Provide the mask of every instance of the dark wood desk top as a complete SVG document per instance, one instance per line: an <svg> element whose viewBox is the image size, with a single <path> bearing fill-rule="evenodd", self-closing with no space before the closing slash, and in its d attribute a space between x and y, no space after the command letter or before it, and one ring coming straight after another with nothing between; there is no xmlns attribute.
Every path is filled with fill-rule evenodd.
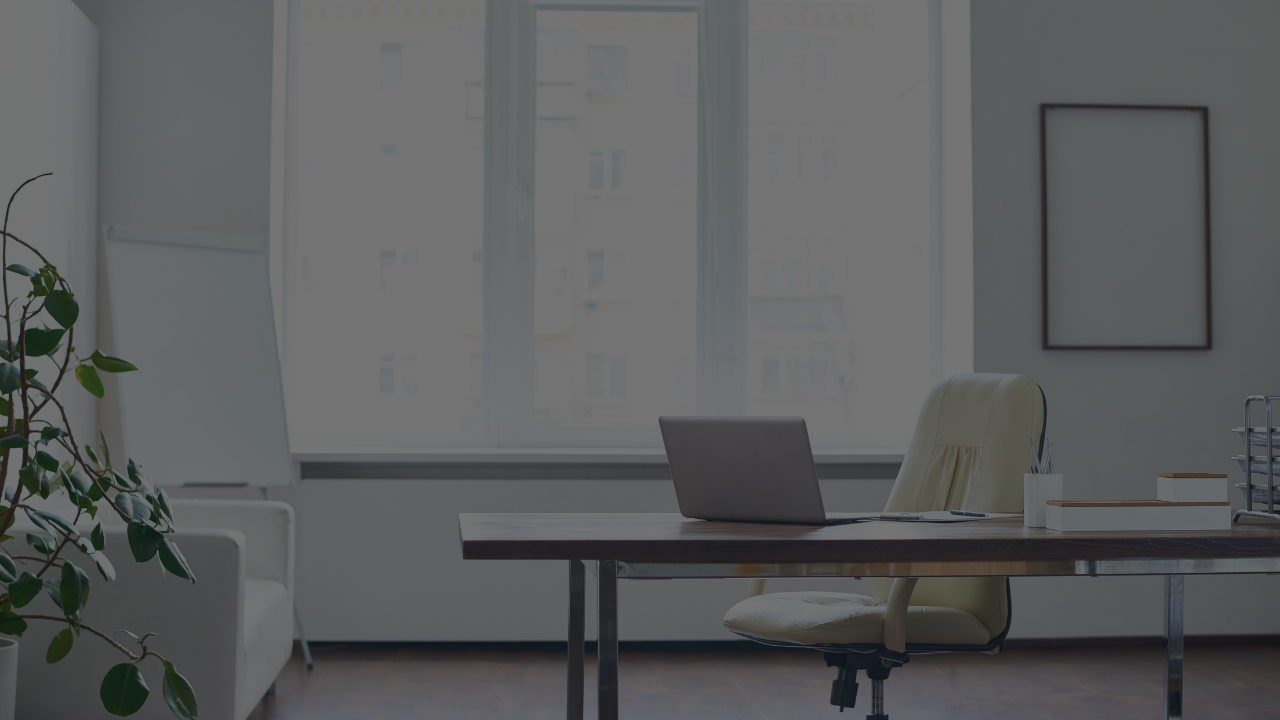
<svg viewBox="0 0 1280 720"><path fill-rule="evenodd" d="M1064 532L1024 527L1019 519L940 524L877 521L825 527L689 520L677 514L634 513L630 514L578 513L543 514L497 513L458 515L463 557L467 559L548 559L617 560L636 563L888 563L955 561L1147 558L1235 558L1280 557L1280 523L1238 525L1223 531Z"/></svg>

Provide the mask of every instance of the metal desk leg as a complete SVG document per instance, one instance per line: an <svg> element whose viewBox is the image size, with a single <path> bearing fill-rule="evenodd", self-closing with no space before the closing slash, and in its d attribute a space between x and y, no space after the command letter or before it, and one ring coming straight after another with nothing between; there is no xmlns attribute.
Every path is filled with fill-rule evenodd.
<svg viewBox="0 0 1280 720"><path fill-rule="evenodd" d="M617 561L607 561L601 560L598 567L598 644L598 720L618 720L618 645L617 622Z"/></svg>
<svg viewBox="0 0 1280 720"><path fill-rule="evenodd" d="M584 713L584 671L585 567L580 560L570 560L569 589L568 666L567 691L567 720L582 720Z"/></svg>
<svg viewBox="0 0 1280 720"><path fill-rule="evenodd" d="M1166 720L1181 720L1182 716L1184 640L1183 613L1185 575L1166 575L1164 580L1165 590L1164 616L1165 672L1164 682L1165 698L1165 712L1164 716Z"/></svg>

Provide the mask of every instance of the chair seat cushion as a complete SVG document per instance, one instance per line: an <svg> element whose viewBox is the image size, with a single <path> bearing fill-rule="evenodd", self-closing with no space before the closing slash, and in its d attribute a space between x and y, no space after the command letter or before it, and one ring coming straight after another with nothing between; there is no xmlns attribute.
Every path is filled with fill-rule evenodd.
<svg viewBox="0 0 1280 720"><path fill-rule="evenodd" d="M763 594L746 599L729 610L724 619L724 625L733 632L762 640L803 644L883 644L886 604L871 597L851 594L813 591ZM991 634L977 618L959 609L934 606L909 606L906 624L906 642L912 644L982 645L991 641Z"/></svg>

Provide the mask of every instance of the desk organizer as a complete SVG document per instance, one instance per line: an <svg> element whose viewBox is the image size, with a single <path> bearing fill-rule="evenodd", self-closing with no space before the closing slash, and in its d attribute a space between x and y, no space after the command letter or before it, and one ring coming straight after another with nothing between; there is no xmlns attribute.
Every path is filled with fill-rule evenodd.
<svg viewBox="0 0 1280 720"><path fill-rule="evenodd" d="M1264 517L1280 520L1280 512L1276 512L1280 504L1280 489L1275 482L1280 475L1280 432L1273 424L1273 400L1278 400L1280 396L1268 396L1256 395L1246 398L1244 409L1244 425L1232 431L1238 434L1245 445L1245 454L1233 457L1240 465L1245 474L1246 482L1237 484L1245 496L1246 508L1235 512L1233 519L1235 523L1242 515ZM1265 405L1266 424L1262 427L1253 426L1251 420L1251 405L1258 401ZM1254 474L1266 475L1266 485L1255 485L1252 480ZM1254 447L1265 448L1266 455L1253 455ZM1266 509L1254 509L1254 503L1265 503Z"/></svg>

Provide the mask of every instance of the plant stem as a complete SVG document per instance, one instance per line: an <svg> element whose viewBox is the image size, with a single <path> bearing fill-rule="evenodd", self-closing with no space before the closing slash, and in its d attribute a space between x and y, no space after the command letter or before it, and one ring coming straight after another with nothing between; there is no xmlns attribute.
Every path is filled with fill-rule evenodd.
<svg viewBox="0 0 1280 720"><path fill-rule="evenodd" d="M18 615L24 619L35 619L62 622L74 626L78 625L79 627L92 633L100 637L130 658L134 662L140 661L145 655L140 656L133 653L109 636L86 624L82 623L78 623L68 618L56 616L44 615ZM154 653L148 653L146 654L157 655Z"/></svg>

